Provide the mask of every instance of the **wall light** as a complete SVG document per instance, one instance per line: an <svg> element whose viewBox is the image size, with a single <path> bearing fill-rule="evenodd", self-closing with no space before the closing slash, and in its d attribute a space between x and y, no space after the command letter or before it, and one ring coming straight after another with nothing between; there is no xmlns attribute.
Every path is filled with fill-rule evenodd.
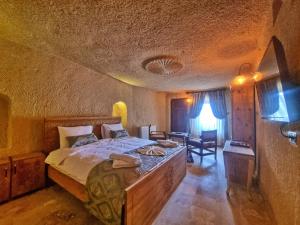
<svg viewBox="0 0 300 225"><path fill-rule="evenodd" d="M244 75L240 75L238 76L234 79L234 80L236 84L241 85L245 83L247 79L246 78Z"/></svg>
<svg viewBox="0 0 300 225"><path fill-rule="evenodd" d="M192 98L187 98L186 101L188 104L192 104L193 100Z"/></svg>
<svg viewBox="0 0 300 225"><path fill-rule="evenodd" d="M237 76L232 80L231 85L234 86L238 86L243 85L247 83L252 80L252 78L246 75L239 75Z"/></svg>
<svg viewBox="0 0 300 225"><path fill-rule="evenodd" d="M263 76L263 74L259 72L255 72L253 76L253 80L257 82L261 80L262 80Z"/></svg>
<svg viewBox="0 0 300 225"><path fill-rule="evenodd" d="M253 82L252 78L253 80L254 78L252 76L253 73L251 72L252 68L252 65L249 63L245 63L240 66L238 74L231 82L232 86L239 86L244 84L248 82Z"/></svg>

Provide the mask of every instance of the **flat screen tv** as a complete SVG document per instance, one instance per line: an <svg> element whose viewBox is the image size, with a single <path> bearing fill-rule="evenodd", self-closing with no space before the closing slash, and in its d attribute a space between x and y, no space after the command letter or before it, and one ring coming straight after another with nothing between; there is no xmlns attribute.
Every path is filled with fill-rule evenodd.
<svg viewBox="0 0 300 225"><path fill-rule="evenodd" d="M259 103L260 111L261 118L273 121L286 122L291 122L300 121L300 85L293 81L289 74L287 64L283 47L280 41L275 37L273 37L270 42L266 51L259 66L258 71L263 75L263 80L256 83L256 87L257 95Z"/></svg>

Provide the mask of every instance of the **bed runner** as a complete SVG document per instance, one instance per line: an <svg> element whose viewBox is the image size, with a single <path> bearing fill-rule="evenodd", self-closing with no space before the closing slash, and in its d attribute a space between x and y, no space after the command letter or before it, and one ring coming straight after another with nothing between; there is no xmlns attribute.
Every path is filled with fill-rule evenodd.
<svg viewBox="0 0 300 225"><path fill-rule="evenodd" d="M110 225L118 225L122 224L122 209L125 199L125 189L134 183L170 157L178 151L182 149L182 145L175 148L165 148L166 154L165 156L150 156L137 153L137 149L127 152L127 154L139 156L142 162L140 167L112 169L112 160L106 160L98 164L90 172L86 184L86 191L87 191L89 200L85 202L85 206L89 211L92 214L100 220L103 224Z"/></svg>

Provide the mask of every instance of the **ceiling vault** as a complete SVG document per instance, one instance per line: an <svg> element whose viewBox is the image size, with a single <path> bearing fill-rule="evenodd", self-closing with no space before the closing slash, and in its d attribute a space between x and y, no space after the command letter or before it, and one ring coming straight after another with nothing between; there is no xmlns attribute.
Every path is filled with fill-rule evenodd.
<svg viewBox="0 0 300 225"><path fill-rule="evenodd" d="M268 18L272 18L272 0L248 1L244 0L232 1L185 0L176 2L169 0L163 1L155 0L151 1L145 0L104 0L100 1L88 0L83 1L79 0L46 1L32 0L29 5L26 1L10 0L3 0L0 6L0 37L35 49L39 49L45 53L59 56L75 62L94 70L108 75L127 83L161 91L177 91L206 89L227 86L237 73L240 65L246 62L256 65L264 52L259 45L260 38L263 34ZM158 60L150 64L147 60L158 56L171 56L171 60ZM144 64L145 59L149 64ZM156 71L155 75L151 69Z"/></svg>

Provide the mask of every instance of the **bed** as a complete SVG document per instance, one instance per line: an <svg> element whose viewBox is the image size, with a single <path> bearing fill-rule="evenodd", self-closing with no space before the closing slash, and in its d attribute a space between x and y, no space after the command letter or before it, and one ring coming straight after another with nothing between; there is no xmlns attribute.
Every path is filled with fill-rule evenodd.
<svg viewBox="0 0 300 225"><path fill-rule="evenodd" d="M159 164L148 173L132 185L125 189L125 198L123 223L127 225L150 225L154 220L186 174L186 149L183 145L178 151L166 160ZM96 117L58 117L46 118L44 122L44 150L46 155L59 148L59 136L57 127L60 126L70 127L75 126L92 125L94 134L99 138L101 138L101 124L109 124L120 123L120 117ZM62 187L77 198L83 202L87 200L87 194L85 190L85 185L72 177L66 174L54 166L48 165L47 173L49 178Z"/></svg>

